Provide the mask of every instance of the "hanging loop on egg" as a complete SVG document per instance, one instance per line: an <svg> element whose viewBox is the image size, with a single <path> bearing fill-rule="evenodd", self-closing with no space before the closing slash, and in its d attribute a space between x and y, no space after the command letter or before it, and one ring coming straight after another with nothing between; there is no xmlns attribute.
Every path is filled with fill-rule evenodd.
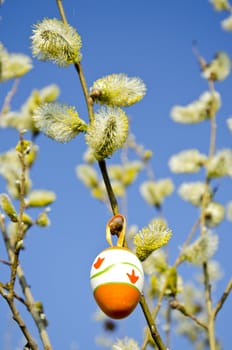
<svg viewBox="0 0 232 350"><path fill-rule="evenodd" d="M113 216L108 222L106 226L106 239L110 246L113 246L112 240L112 236L115 235L118 237L117 243L117 247L123 247L124 242L125 238L126 226L126 219L123 215L119 214Z"/></svg>

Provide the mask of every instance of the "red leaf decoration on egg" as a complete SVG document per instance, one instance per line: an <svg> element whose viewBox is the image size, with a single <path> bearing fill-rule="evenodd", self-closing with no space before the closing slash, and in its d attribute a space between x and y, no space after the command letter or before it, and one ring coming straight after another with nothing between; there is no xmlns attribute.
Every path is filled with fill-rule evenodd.
<svg viewBox="0 0 232 350"><path fill-rule="evenodd" d="M131 274L127 273L127 275L129 278L131 283L135 284L139 278L139 276L136 276L135 273L134 269L132 269L132 273Z"/></svg>
<svg viewBox="0 0 232 350"><path fill-rule="evenodd" d="M106 258L102 257L104 258L98 257L97 261L95 262L93 266L97 269L100 268L100 267L105 259Z"/></svg>

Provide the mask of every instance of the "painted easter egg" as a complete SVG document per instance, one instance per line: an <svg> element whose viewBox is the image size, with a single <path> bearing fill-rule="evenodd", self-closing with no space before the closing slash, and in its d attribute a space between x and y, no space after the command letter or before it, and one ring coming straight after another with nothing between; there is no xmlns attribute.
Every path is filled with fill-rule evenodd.
<svg viewBox="0 0 232 350"><path fill-rule="evenodd" d="M101 310L108 316L115 319L120 319L128 316L135 308L139 301L144 282L144 275L141 263L135 254L127 248L114 246L103 250L95 259L92 265L90 275L91 286L93 290L94 297Z"/></svg>

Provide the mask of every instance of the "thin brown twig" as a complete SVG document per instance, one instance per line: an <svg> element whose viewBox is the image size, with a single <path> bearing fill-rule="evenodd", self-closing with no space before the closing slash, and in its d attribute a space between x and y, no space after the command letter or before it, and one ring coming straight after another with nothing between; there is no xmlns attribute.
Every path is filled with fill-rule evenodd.
<svg viewBox="0 0 232 350"><path fill-rule="evenodd" d="M67 24L68 23L66 17L62 2L62 0L56 0L57 6L61 17L64 24Z"/></svg>
<svg viewBox="0 0 232 350"><path fill-rule="evenodd" d="M29 345L31 350L39 350L39 348L35 341L31 335L28 329L19 312L17 309L13 299L10 296L9 298L9 294L6 294L0 286L0 293L2 296L7 302L12 313L12 316L13 318L17 323L26 339Z"/></svg>
<svg viewBox="0 0 232 350"><path fill-rule="evenodd" d="M191 241L199 226L200 222L200 216L195 222L186 239L181 248L181 250L173 266L176 267L180 264L182 260L181 258L181 254L183 250Z"/></svg>
<svg viewBox="0 0 232 350"><path fill-rule="evenodd" d="M166 312L166 323L165 327L166 339L167 348L169 348L171 344L171 329L172 315L171 310L172 312L170 305L168 305Z"/></svg>
<svg viewBox="0 0 232 350"><path fill-rule="evenodd" d="M44 350L52 350L52 346L45 326L43 320L41 320L38 310L34 307L35 303L31 290L26 278L23 270L20 264L18 264L17 269L17 274L20 285L24 295L25 295L25 302L29 311L30 312L35 323L38 329L41 340L44 347ZM6 229L3 215L0 215L0 227L8 255L9 261L12 261L14 256L13 249L10 242Z"/></svg>
<svg viewBox="0 0 232 350"><path fill-rule="evenodd" d="M200 218L198 218L194 224L185 241L183 245L180 253L176 259L175 263L174 263L173 267L177 267L181 262L181 253L184 247L188 245L196 231L200 223ZM168 275L167 277L164 284L162 289L159 294L156 304L156 305L152 313L153 320L154 319L155 319L162 305L162 301L165 295L165 293L168 283ZM149 341L149 335L150 334L146 333L143 344L142 349L145 349L147 344Z"/></svg>
<svg viewBox="0 0 232 350"><path fill-rule="evenodd" d="M82 89L86 103L90 123L92 123L94 119L93 106L93 101L89 94L87 85L85 77L83 71L82 66L80 62L77 62L73 64L78 74L80 81ZM56 1L61 18L64 24L68 24L63 5L62 0L56 0Z"/></svg>
<svg viewBox="0 0 232 350"><path fill-rule="evenodd" d="M215 330L215 327L213 314L212 303L211 290L210 277L209 279L208 263L206 262L204 263L203 264L203 274L204 278L205 294L206 305L208 316L208 333L210 350L216 350Z"/></svg>
<svg viewBox="0 0 232 350"><path fill-rule="evenodd" d="M12 264L10 262L3 259L0 259L0 263L2 263L8 266L11 266Z"/></svg>
<svg viewBox="0 0 232 350"><path fill-rule="evenodd" d="M214 319L215 319L218 313L222 307L224 303L229 295L232 289L232 278L228 283L228 284L224 292L221 297L218 301L213 311L213 315Z"/></svg>
<svg viewBox="0 0 232 350"><path fill-rule="evenodd" d="M182 252L184 247L188 245L196 231L200 223L200 218L198 218L194 224L185 241L183 245L180 253L176 259L175 263L174 263L173 267L177 267L181 262L181 252ZM162 305L162 301L165 295L165 293L168 283L168 275L163 286L160 292L157 300L156 305L152 313L153 320L154 319L156 319L158 313ZM147 344L149 341L149 335L150 334L146 333L143 344L142 349L145 349Z"/></svg>
<svg viewBox="0 0 232 350"><path fill-rule="evenodd" d="M197 324L203 328L207 331L208 331L208 326L186 310L185 306L182 304L176 299L175 299L170 302L170 304L171 308L179 311L185 316L191 319Z"/></svg>
<svg viewBox="0 0 232 350"><path fill-rule="evenodd" d="M158 350L167 350L167 348L164 344L161 338L156 325L154 321L154 319L150 311L145 298L143 294L142 293L140 300L140 305L142 309L148 325L152 338L154 341L156 345Z"/></svg>
<svg viewBox="0 0 232 350"><path fill-rule="evenodd" d="M217 127L216 120L216 116L214 108L215 108L215 93L214 84L212 80L209 80L208 85L209 83L209 89L212 99L211 108L210 106L209 112L211 127L210 143L209 150L209 158L210 160L213 156L215 152L216 138L216 131Z"/></svg>
<svg viewBox="0 0 232 350"><path fill-rule="evenodd" d="M206 260L203 264L203 274L204 280L205 298L208 317L208 337L210 350L216 350L215 324L215 319L213 310L211 290L211 285L209 273L209 268L208 263ZM216 115L214 99L215 100L214 94L215 92L214 87L214 83L210 78L208 81L210 94L211 92L212 101L209 112L210 122L210 135L208 157L208 161L210 161L214 155L215 151L216 141L216 127L217 129L216 120ZM210 183L210 179L207 174L205 181L206 189L202 199L201 218L200 226L201 228L201 234L206 234L205 225L205 210L207 205L209 188Z"/></svg>
<svg viewBox="0 0 232 350"><path fill-rule="evenodd" d="M102 175L105 185L108 196L111 206L112 211L115 216L118 212L118 207L117 200L114 194L111 184L107 169L105 160L102 160L98 162Z"/></svg>
<svg viewBox="0 0 232 350"><path fill-rule="evenodd" d="M164 298L165 293L168 283L168 275L167 277L161 291L160 291L156 305L154 309L151 314L151 317L152 321L156 319L158 313L161 307L163 298ZM148 332L149 327L149 323L148 326L146 329L145 336L143 341L142 350L146 349L147 344L149 343L150 335Z"/></svg>
<svg viewBox="0 0 232 350"><path fill-rule="evenodd" d="M28 306L25 300L17 294L14 292L14 298L21 302L23 304L28 308ZM9 285L7 284L3 284L5 283L0 282L0 288L5 289L3 290L9 291Z"/></svg>
<svg viewBox="0 0 232 350"><path fill-rule="evenodd" d="M85 77L83 71L81 63L79 62L80 63L75 63L74 65L78 74L80 81L86 104L88 112L89 120L91 124L94 120L93 101L89 94L87 85Z"/></svg>
<svg viewBox="0 0 232 350"><path fill-rule="evenodd" d="M17 269L19 262L19 258L21 247L20 242L22 242L24 233L24 229L23 216L25 208L25 202L24 198L25 192L26 173L25 152L23 151L24 147L24 144L23 133L20 133L20 147L21 151L19 153L19 157L21 165L21 169L20 190L20 206L18 218L18 224L17 235L15 245L13 252L13 257L12 261L11 274L9 285L9 298L13 298L14 291L14 287L17 274Z"/></svg>
<svg viewBox="0 0 232 350"><path fill-rule="evenodd" d="M13 85L11 89L7 94L4 101L0 114L0 117L3 116L4 113L10 109L10 104L13 97L16 93L18 88L19 83L19 79L15 79L13 83Z"/></svg>
<svg viewBox="0 0 232 350"><path fill-rule="evenodd" d="M206 306L208 317L208 334L209 346L210 350L216 350L215 328L213 311L212 304L211 287L208 267L208 263L206 260L203 264L204 285ZM210 77L208 80L209 90L212 98L212 102L210 106L208 111L210 122L210 137L209 142L208 161L210 161L214 155L215 151L216 141L216 127L217 129L216 121L215 98L214 81ZM209 191L210 179L207 174L207 168L206 170L205 187L205 191L202 200L201 206L200 227L200 234L203 235L207 233L205 222L205 212L208 202L208 195ZM204 59L198 52L194 47L194 52L197 57L201 70L205 71L206 63Z"/></svg>

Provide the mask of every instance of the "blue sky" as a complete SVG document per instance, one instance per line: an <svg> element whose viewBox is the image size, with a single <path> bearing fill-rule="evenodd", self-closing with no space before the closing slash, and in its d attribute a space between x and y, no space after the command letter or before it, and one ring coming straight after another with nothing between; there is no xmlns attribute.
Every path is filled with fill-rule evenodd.
<svg viewBox="0 0 232 350"><path fill-rule="evenodd" d="M171 155L185 148L197 148L207 154L209 139L209 125L205 123L189 126L174 123L170 117L170 109L177 104L186 104L198 98L207 88L207 83L201 76L197 62L192 50L192 42L196 40L198 49L209 62L217 51L224 50L232 57L232 34L221 30L220 22L227 14L215 12L208 0L144 1L71 0L63 2L69 23L77 28L83 42L83 67L89 87L98 78L111 73L124 73L142 78L147 87L147 94L141 102L127 110L131 120L131 129L138 141L153 151L152 165L157 178L172 176L167 164ZM96 334L104 334L101 325L93 321L93 315L96 310L89 283L89 269L96 255L107 246L105 239L105 226L111 214L102 204L93 199L87 190L76 177L75 166L81 163L85 145L83 137L78 137L65 145L56 143L42 135L38 137L39 157L32 171L33 188L45 188L56 192L57 200L52 207L50 227L44 230L32 229L26 240L26 249L21 258L35 298L43 301L50 326L48 330L55 350L71 349L71 344L77 344L79 349L100 349L95 343ZM59 17L55 1L20 1L6 0L0 10L0 34L1 40L9 52L21 52L31 56L30 39L33 24L44 18ZM78 78L73 67L62 69L50 63L40 62L33 58L34 69L20 80L18 90L12 101L12 110L18 110L34 88L40 89L52 83L57 84L61 91L59 101L76 106L81 117L87 121L86 109ZM166 200L164 207L164 213L173 232L173 237L170 246L170 263L174 262L184 238L197 217L197 211L182 201L176 194ZM216 89L221 93L222 105L217 117L218 124L216 145L218 149L231 146L231 135L226 126L226 120L231 114L231 75L225 81L216 85ZM139 194L139 186L146 176L142 174L128 193L128 223L144 227L157 213L145 203ZM213 292L216 299L221 295L231 275L231 223L226 222L216 229L220 237L220 246L216 257L221 261L224 271L224 278ZM139 306L128 319L118 322L117 337L134 336L140 343L145 322ZM5 334L13 334L11 349L15 349L21 335L12 323L5 303L1 301L0 344L3 349ZM227 327L232 321L230 311L232 304L230 297L218 318L216 330L222 341L225 349L229 349L231 338ZM0 153L15 145L17 134L12 130L0 130ZM219 187L217 199L225 204L231 197L231 178L216 182ZM0 106L12 85L11 81L1 84L0 93ZM172 334L173 348L186 348L186 342ZM184 180L183 176L173 176L176 187ZM188 266L183 273L191 279L191 270ZM6 256L0 243L0 258ZM0 182L0 192L5 192L4 183ZM119 161L117 154L109 162ZM0 265L0 273L5 268Z"/></svg>

